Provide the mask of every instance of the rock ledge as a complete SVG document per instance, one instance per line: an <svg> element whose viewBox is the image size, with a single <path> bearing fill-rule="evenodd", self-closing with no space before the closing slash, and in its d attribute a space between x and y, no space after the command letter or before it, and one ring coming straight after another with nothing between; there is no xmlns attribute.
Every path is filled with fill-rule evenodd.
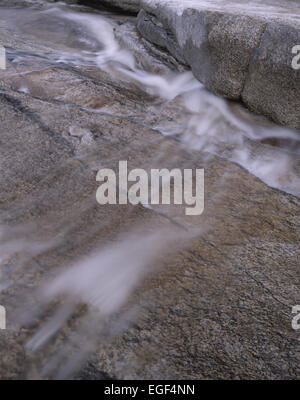
<svg viewBox="0 0 300 400"><path fill-rule="evenodd" d="M300 129L300 70L292 69L292 61L295 56L292 52L293 47L300 44L300 3L292 0L256 0L251 2L251 6L242 0L201 0L197 1L187 0L141 0L141 10L138 17L138 28L143 37L158 46L166 49L181 62L189 65L196 77L215 93L234 100L241 100L253 111L267 116L278 123Z"/></svg>

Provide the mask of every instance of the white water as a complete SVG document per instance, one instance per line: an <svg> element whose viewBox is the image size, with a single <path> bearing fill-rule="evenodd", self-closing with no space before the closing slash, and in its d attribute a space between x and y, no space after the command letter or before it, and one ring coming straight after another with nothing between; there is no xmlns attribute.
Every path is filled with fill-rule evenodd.
<svg viewBox="0 0 300 400"><path fill-rule="evenodd" d="M289 152L264 146L254 155L248 140L259 141L273 138L295 141L300 141L300 133L294 130L278 126L251 114L237 105L232 105L227 101L208 92L199 81L194 78L191 72L177 73L170 72L167 76L162 76L143 70L138 67L134 57L129 50L121 48L114 35L115 24L108 19L100 16L68 12L63 14L63 18L75 21L84 27L93 38L103 45L103 50L95 54L95 61L100 68L119 78L126 78L139 84L144 91L163 100L168 104L176 98L181 106L183 118L179 118L177 130L176 126L166 130L161 125L156 128L163 134L170 135L181 135L184 142L194 148L218 154L218 148L217 144L221 143L235 146L230 156L230 160L237 163L259 178L268 185L295 195L300 196L300 185L299 158ZM45 12L52 15L61 16L61 11L55 8Z"/></svg>

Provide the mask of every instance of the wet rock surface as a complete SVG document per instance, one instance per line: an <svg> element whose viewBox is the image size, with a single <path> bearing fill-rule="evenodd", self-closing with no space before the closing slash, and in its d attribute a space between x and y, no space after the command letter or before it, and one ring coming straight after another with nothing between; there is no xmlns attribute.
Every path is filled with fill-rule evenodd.
<svg viewBox="0 0 300 400"><path fill-rule="evenodd" d="M299 333L291 328L292 306L300 304L299 283L299 197L272 188L225 156L227 147L217 154L192 147L180 140L180 136L162 136L158 128L182 125L181 94L165 102L128 76L101 69L89 60L72 58L69 53L61 63L61 41L49 44L46 35L38 41L11 28L9 24L9 10L1 10L2 39L8 51L8 69L0 72L0 139L1 191L0 206L1 246L2 254L0 303L7 308L8 330L0 333L0 379L71 377L77 379L198 379L203 378L226 379L298 379L300 374ZM131 242L130 255L121 253L123 268L129 268L123 285L135 275L129 267L140 257L148 260L140 279L135 279L123 305L106 317L81 300L70 318L60 323L60 329L39 348L39 337L32 341L39 329L46 328L53 311L65 300L59 296L45 306L37 290L50 282L69 266L103 246L113 246L114 252L120 251L119 237L137 231L137 237ZM139 205L101 206L96 203L96 173L101 168L117 168L119 160L128 160L130 168L205 168L205 212L200 216L186 217L183 206L155 207L151 209ZM131 31L133 39L137 34L131 17L115 16L120 30ZM251 141L254 154L271 151L269 146ZM158 58L154 70L165 74L167 66ZM149 56L143 47L141 65L150 67ZM283 174L280 180L287 181L290 177ZM77 329L83 319L85 328ZM29 18L21 14L20 21Z"/></svg>
<svg viewBox="0 0 300 400"><path fill-rule="evenodd" d="M292 68L293 47L300 43L300 6L298 1L267 1L257 0L250 3L242 1L211 1L173 0L169 1L143 0L141 4L142 8L138 20L138 29L145 38L153 43L166 49L179 60L190 65L196 77L215 93L233 99L240 99L253 111L265 115L279 123L299 129L300 125L298 109L300 105L300 72Z"/></svg>
<svg viewBox="0 0 300 400"><path fill-rule="evenodd" d="M115 7L122 10L131 12L136 13L140 10L140 0L82 0L81 3L94 7L96 7L100 5L102 5L112 8L110 7Z"/></svg>

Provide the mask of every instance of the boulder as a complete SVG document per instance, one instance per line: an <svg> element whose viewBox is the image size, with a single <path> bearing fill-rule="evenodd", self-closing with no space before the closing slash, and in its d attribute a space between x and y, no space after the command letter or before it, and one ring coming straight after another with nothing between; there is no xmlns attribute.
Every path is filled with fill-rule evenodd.
<svg viewBox="0 0 300 400"><path fill-rule="evenodd" d="M300 117L299 113L300 101L300 70L292 69L293 47L300 44L300 3L295 1L282 1L254 0L249 7L243 0L232 0L225 2L218 0L211 1L171 0L141 0L141 9L138 18L138 29L144 38L162 48L166 49L180 61L190 66L195 76L208 88L217 94L230 99L243 101L251 110L267 116L278 123L300 129Z"/></svg>

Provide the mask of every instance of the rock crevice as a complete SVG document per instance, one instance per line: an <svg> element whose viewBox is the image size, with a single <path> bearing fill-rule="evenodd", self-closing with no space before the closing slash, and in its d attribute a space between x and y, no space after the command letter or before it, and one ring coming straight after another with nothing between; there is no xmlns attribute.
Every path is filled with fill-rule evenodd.
<svg viewBox="0 0 300 400"><path fill-rule="evenodd" d="M137 13L140 9L140 0L79 0L79 3L85 4L94 7L103 6L111 8L115 8L121 10L132 13Z"/></svg>

